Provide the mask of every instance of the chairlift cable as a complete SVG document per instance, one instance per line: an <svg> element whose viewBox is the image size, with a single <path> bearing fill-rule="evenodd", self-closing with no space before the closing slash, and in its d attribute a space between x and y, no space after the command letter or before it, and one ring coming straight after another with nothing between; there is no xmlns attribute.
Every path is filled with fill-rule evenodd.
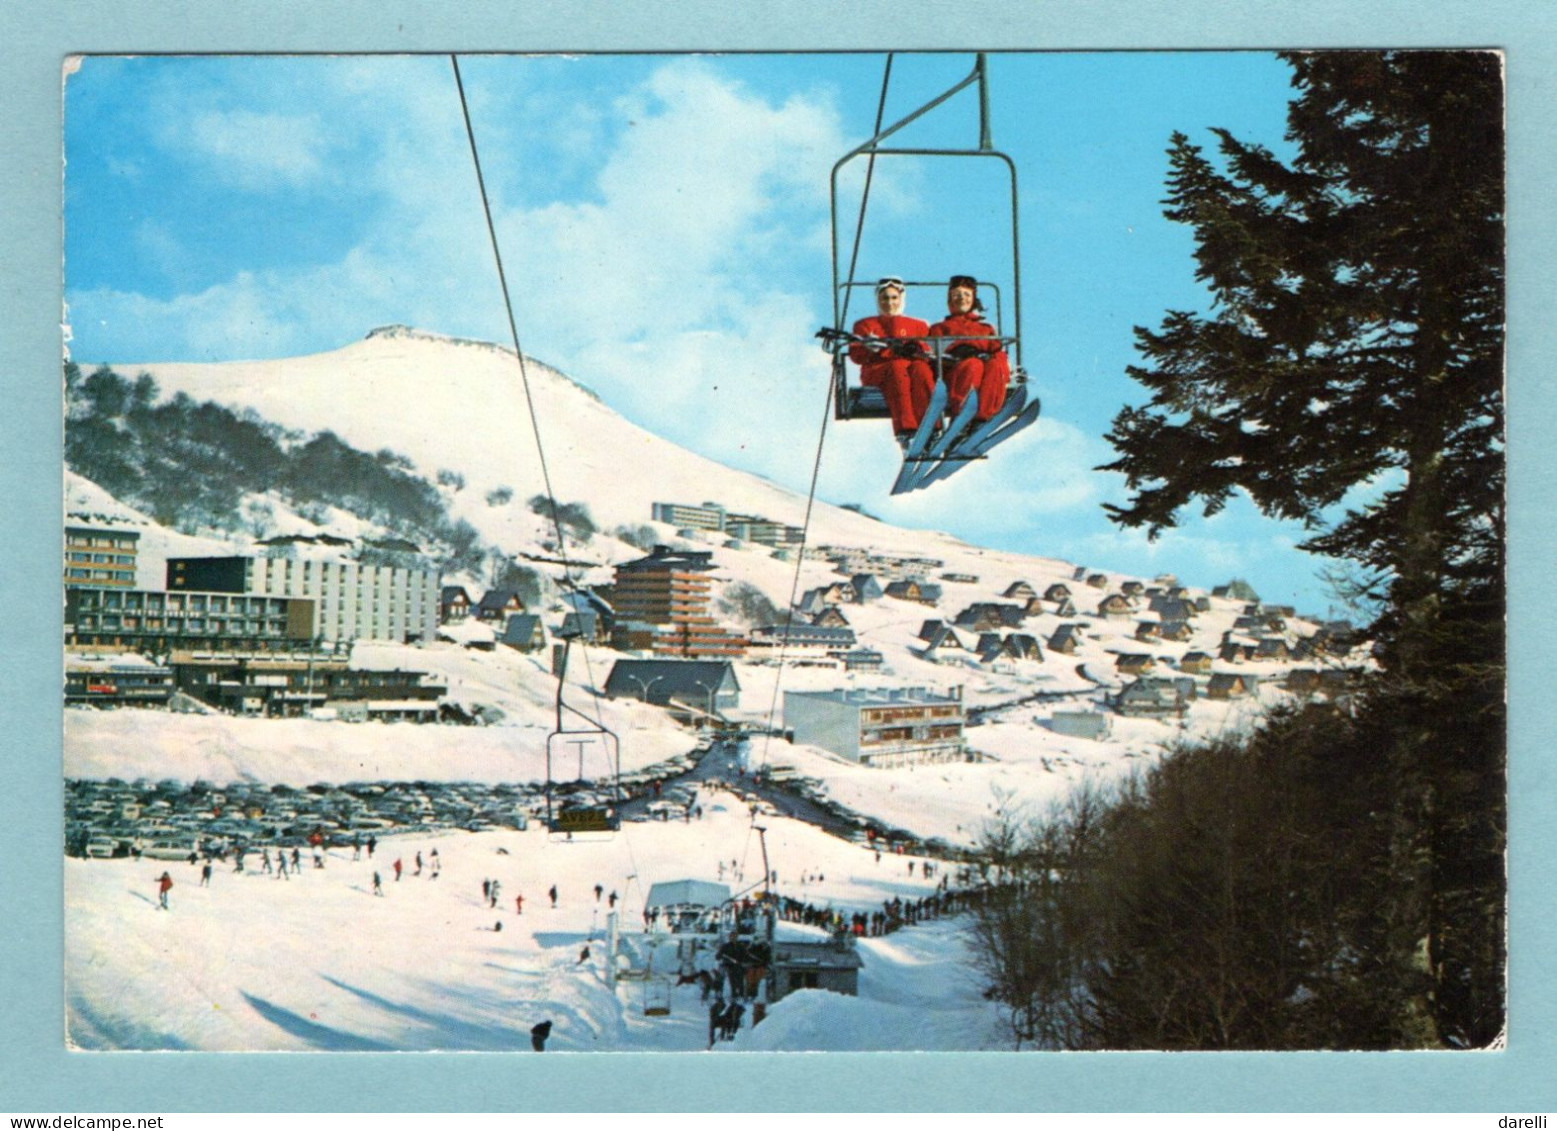
<svg viewBox="0 0 1557 1131"><path fill-rule="evenodd" d="M524 354L521 348L513 306L484 176L457 54L451 54L450 58L487 228L501 288L503 303L531 422L536 449L564 571L564 590L571 592L578 590L573 576L574 568L569 556L558 504L551 480ZM592 688L595 684L587 648L583 648L586 675ZM597 695L595 705L598 723L604 730ZM559 710L563 688L559 681Z"/></svg>
<svg viewBox="0 0 1557 1131"><path fill-rule="evenodd" d="M761 765L766 766L782 682L785 660L805 558L805 552L829 420L832 414L834 389L833 381L829 378L822 422L815 456L793 580L784 622L784 633L781 639L777 670L761 755ZM875 157L873 153L868 160L861 202L851 256L849 276L851 280L856 266L872 179ZM887 53L873 133L880 134L889 87L893 54ZM845 293L843 308L846 314L849 295ZM753 812L752 823L757 818Z"/></svg>

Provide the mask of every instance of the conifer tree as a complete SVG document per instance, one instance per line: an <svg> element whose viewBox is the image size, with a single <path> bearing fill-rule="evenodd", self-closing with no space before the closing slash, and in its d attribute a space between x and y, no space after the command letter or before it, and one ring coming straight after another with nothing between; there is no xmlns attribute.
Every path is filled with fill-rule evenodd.
<svg viewBox="0 0 1557 1131"><path fill-rule="evenodd" d="M1388 740L1378 752L1392 783L1387 882L1378 897L1385 947L1378 984L1397 1001L1396 1044L1477 1044L1496 1036L1502 1018L1504 477L1503 432L1503 104L1500 56L1485 51L1287 53L1296 93L1288 114L1289 161L1218 129L1220 160L1213 160L1181 133L1172 137L1166 216L1193 227L1199 278L1213 299L1208 312L1170 311L1159 330L1136 329L1143 363L1129 372L1152 393L1149 404L1120 411L1109 434L1132 498L1108 509L1114 522L1160 534L1195 499L1212 515L1240 490L1268 515L1302 522L1312 533L1302 548L1356 565L1382 612L1374 628L1385 672L1366 704Z"/></svg>

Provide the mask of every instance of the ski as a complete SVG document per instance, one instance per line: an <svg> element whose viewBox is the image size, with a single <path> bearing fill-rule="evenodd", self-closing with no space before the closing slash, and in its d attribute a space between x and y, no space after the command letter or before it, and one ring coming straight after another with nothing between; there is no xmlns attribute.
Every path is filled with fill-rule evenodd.
<svg viewBox="0 0 1557 1131"><path fill-rule="evenodd" d="M1025 395L1014 406L1010 400L995 417L980 427L937 465L916 479L915 488L924 487L947 478L969 463L986 456L989 451L1034 423L1040 414L1041 402L1036 398L1024 405Z"/></svg>
<svg viewBox="0 0 1557 1131"><path fill-rule="evenodd" d="M923 476L937 464L974 417L977 409L977 392L970 392L959 412L935 441L915 459L905 461L905 468L909 473L903 486L894 490L894 494L910 492L917 489ZM926 420L939 418L938 411L933 417L927 412ZM938 383L936 389L944 388L944 383Z"/></svg>
<svg viewBox="0 0 1557 1131"><path fill-rule="evenodd" d="M938 381L933 387L931 397L921 422L903 456L904 461L892 488L891 494L895 495L911 489L906 485L916 478L926 449L934 432L935 425L942 415L947 397L946 385Z"/></svg>

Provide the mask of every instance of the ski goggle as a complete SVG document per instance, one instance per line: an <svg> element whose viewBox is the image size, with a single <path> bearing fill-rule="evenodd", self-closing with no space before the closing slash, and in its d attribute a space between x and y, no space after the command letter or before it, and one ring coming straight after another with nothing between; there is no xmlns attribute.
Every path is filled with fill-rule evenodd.
<svg viewBox="0 0 1557 1131"><path fill-rule="evenodd" d="M900 291L905 290L905 284L901 278L894 276L889 276L880 278L875 287L875 292L879 295L882 291L890 288L894 288Z"/></svg>

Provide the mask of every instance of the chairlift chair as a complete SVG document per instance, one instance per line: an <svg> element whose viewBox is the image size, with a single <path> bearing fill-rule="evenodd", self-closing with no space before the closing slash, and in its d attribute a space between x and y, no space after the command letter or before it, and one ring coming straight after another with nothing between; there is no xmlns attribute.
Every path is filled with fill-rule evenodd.
<svg viewBox="0 0 1557 1131"><path fill-rule="evenodd" d="M847 270L840 263L838 181L844 167L863 156L872 162L879 157L994 159L1008 171L1012 273L1010 333L1006 332L999 286L980 281L979 291L992 297L994 331L1011 364L1011 377L1005 405L989 423L973 428L971 407L966 416L967 429L935 436L945 392L946 351L957 343L951 338L923 338L936 378L936 400L905 455L904 466L892 489L893 495L914 490L951 475L1037 420L1039 400L1028 393L1026 373L1021 364L1021 275L1016 167L1010 156L994 148L990 140L986 59L980 52L970 75L884 130L878 121L875 135L840 158L832 168L830 187L833 323L817 334L831 355L834 415L839 420L888 418L889 414L883 393L850 378L847 349L856 339L847 326L849 301L858 288L874 288L874 281L853 278L868 195L862 200L855 244ZM979 95L979 143L972 149L884 146L889 137L973 84ZM950 280L905 282L905 288L937 288L944 292ZM883 102L892 61L889 55L883 86Z"/></svg>

